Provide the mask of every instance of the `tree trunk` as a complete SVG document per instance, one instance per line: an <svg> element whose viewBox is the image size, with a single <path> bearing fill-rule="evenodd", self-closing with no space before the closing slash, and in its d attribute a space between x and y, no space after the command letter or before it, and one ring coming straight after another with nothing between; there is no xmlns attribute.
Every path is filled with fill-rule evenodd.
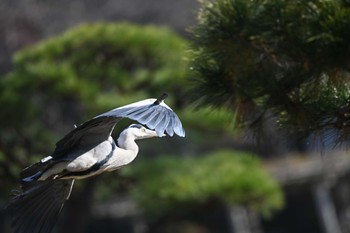
<svg viewBox="0 0 350 233"><path fill-rule="evenodd" d="M231 233L262 233L261 227L260 224L260 220L258 214L250 211L246 208L245 208L241 206L233 205L227 207L228 216L229 220L230 230Z"/></svg>
<svg viewBox="0 0 350 233"><path fill-rule="evenodd" d="M324 233L342 233L341 229L340 228L339 223L336 212L330 192L328 185L324 182L321 182L315 187L314 192L315 201L317 210L321 225L322 228Z"/></svg>

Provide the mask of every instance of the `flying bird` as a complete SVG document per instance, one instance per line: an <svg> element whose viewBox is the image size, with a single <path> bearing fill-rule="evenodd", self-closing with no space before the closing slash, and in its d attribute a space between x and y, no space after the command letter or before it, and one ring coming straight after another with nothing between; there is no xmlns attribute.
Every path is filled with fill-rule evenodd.
<svg viewBox="0 0 350 233"><path fill-rule="evenodd" d="M63 207L65 202L69 198L75 179L82 179L103 173L113 171L132 162L138 154L139 149L135 140L176 134L181 137L185 137L185 132L178 117L172 109L164 103L167 93L156 99L147 99L117 108L97 116L75 128L56 143L56 147L52 154L42 159L38 162L26 168L20 173L21 191L18 191L7 207L12 212L12 225L15 233L47 233L52 230ZM111 136L112 132L116 124L123 118L128 118L141 124L132 124L122 132L116 143ZM148 129L142 125L147 125Z"/></svg>

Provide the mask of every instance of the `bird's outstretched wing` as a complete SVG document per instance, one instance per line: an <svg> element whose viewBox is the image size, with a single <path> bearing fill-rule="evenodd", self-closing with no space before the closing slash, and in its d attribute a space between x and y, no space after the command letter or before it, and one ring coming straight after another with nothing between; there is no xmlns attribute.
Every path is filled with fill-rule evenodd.
<svg viewBox="0 0 350 233"><path fill-rule="evenodd" d="M12 225L15 233L46 233L51 231L57 220L57 218L62 209L64 203L69 197L73 184L73 180L50 180L48 181L37 181L27 184L27 186L22 186L23 191L18 193L7 207L11 214L13 220Z"/></svg>
<svg viewBox="0 0 350 233"><path fill-rule="evenodd" d="M165 131L169 136L173 136L174 133L181 137L186 136L180 120L173 110L162 101L167 97L164 95L157 99L149 99L141 101L117 108L97 116L74 129L59 141L56 144L56 148L51 158L58 158L64 155L68 151L73 151L76 149L83 149L86 151L90 150L98 144L108 139L116 123L117 123L123 118L128 118L137 121L142 124L147 125L150 129L154 129L158 135L163 136Z"/></svg>
<svg viewBox="0 0 350 233"><path fill-rule="evenodd" d="M185 137L185 132L183 128L180 120L174 111L167 105L163 101L161 96L159 99L149 99L141 101L121 107L115 109L95 117L95 119L101 117L116 117L127 118L138 121L140 123L146 125L151 129L154 129L158 135L162 136L166 132L169 136L173 136L174 133L181 137Z"/></svg>

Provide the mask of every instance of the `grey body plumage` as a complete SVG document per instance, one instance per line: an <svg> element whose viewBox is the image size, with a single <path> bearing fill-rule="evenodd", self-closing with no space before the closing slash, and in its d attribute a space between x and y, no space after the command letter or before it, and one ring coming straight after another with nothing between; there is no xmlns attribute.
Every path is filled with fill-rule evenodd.
<svg viewBox="0 0 350 233"><path fill-rule="evenodd" d="M163 95L157 99L148 99L114 109L93 118L74 129L56 143L56 147L51 155L26 168L20 174L21 190L9 203L8 208L12 214L13 229L17 233L47 233L51 231L63 206L65 201L69 198L75 179L81 179L115 170L133 161L138 154L138 147L135 140L154 137L163 137L165 132L170 136L176 134L182 137L186 136L178 116L162 101L167 97ZM122 118L129 118L149 127L150 129L138 124L134 124L125 129L120 135L116 144L111 135L114 127Z"/></svg>

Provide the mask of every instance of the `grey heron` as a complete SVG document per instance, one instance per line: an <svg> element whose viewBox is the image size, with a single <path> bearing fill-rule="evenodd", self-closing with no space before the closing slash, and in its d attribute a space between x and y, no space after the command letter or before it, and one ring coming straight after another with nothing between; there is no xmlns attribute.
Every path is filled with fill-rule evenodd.
<svg viewBox="0 0 350 233"><path fill-rule="evenodd" d="M78 126L57 142L53 153L34 164L24 169L20 174L21 189L9 203L8 208L12 213L12 224L16 233L47 233L52 230L65 202L69 198L75 179L81 179L115 170L133 161L137 155L139 149L134 140L155 137L162 137L166 134L170 136L176 134L181 137L185 137L185 132L178 117L172 109L162 101L168 96L164 94L157 99L148 99L117 108L97 116ZM114 127L122 118L128 118L139 122L139 124L132 124L121 133L116 143L111 136ZM148 129L140 124L146 125Z"/></svg>

